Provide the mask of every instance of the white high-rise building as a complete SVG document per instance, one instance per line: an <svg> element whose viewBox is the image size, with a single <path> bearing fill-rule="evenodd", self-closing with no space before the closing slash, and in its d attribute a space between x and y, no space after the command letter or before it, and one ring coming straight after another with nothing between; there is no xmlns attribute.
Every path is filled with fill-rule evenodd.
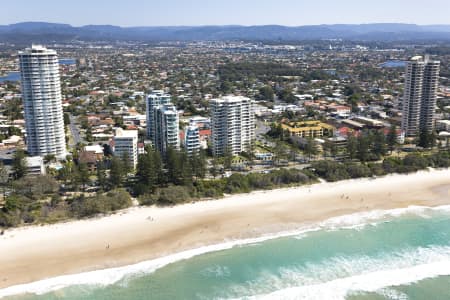
<svg viewBox="0 0 450 300"><path fill-rule="evenodd" d="M413 137L418 135L421 129L425 129L428 131L432 131L434 127L434 115L436 103L439 77L440 61L431 61L427 58L423 59L423 56L415 56L408 61L405 76L405 83L402 113L402 129L407 137Z"/></svg>
<svg viewBox="0 0 450 300"><path fill-rule="evenodd" d="M224 155L228 151L233 155L237 155L242 152L251 150L251 146L255 139L255 126L254 101L246 97L240 96L228 96L218 99L211 99L210 106L213 154L216 156Z"/></svg>
<svg viewBox="0 0 450 300"><path fill-rule="evenodd" d="M152 142L153 142L154 147L162 153L166 153L167 149L170 147L174 149L179 150L180 149L179 126L179 119L178 112L176 109L176 107L170 104L162 105L153 108L153 127L154 133Z"/></svg>
<svg viewBox="0 0 450 300"><path fill-rule="evenodd" d="M200 137L198 125L192 124L187 127L186 126L184 143L186 151L189 155L198 154L200 151L201 146L200 143Z"/></svg>
<svg viewBox="0 0 450 300"><path fill-rule="evenodd" d="M19 52L19 58L20 66L22 95L24 107L26 126L26 136L27 148L30 155L37 156L54 155L60 159L65 158L66 154L65 136L63 116L62 101L59 70L59 63L56 51L45 48L41 46L33 45L32 47Z"/></svg>
<svg viewBox="0 0 450 300"><path fill-rule="evenodd" d="M421 105L420 126L421 129L425 129L430 133L435 127L435 115L437 98L437 94L439 86L440 61L432 61L427 58L425 60L425 67L423 77L422 101Z"/></svg>
<svg viewBox="0 0 450 300"><path fill-rule="evenodd" d="M137 165L138 159L138 130L123 130L122 128L118 128L115 130L115 134L113 138L114 146L114 156L121 158L127 155L129 159L131 166L135 169Z"/></svg>
<svg viewBox="0 0 450 300"><path fill-rule="evenodd" d="M160 90L156 90L151 93L151 94L147 95L146 101L147 133L147 137L151 140L155 139L154 138L155 130L153 126L154 122L154 115L153 117L154 112L154 108L161 105L171 104L171 97L169 94L165 94L164 91Z"/></svg>

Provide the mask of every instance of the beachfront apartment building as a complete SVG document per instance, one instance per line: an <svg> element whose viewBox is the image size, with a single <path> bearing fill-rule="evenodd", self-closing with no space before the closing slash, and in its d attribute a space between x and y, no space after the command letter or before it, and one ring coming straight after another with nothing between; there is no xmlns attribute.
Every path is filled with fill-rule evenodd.
<svg viewBox="0 0 450 300"><path fill-rule="evenodd" d="M117 128L114 135L113 140L113 148L114 156L121 158L127 156L129 160L131 166L135 169L137 165L138 159L138 130L124 130L121 128Z"/></svg>
<svg viewBox="0 0 450 300"><path fill-rule="evenodd" d="M440 120L436 122L436 124L437 130L441 131L445 131L450 132L450 120Z"/></svg>
<svg viewBox="0 0 450 300"><path fill-rule="evenodd" d="M201 146L200 141L200 131L198 126L194 124L190 124L185 130L185 138L184 143L186 151L188 155L194 155L199 153L200 151Z"/></svg>
<svg viewBox="0 0 450 300"><path fill-rule="evenodd" d="M55 50L48 49L42 46L32 45L32 47L18 52L20 69L22 96L24 108L24 114L26 125L26 136L27 150L31 156L39 156L54 155L60 159L64 159L66 155L66 149L62 102L59 68L59 62L57 54Z"/></svg>
<svg viewBox="0 0 450 300"><path fill-rule="evenodd" d="M405 84L402 108L402 129L407 137L413 137L418 135L421 130L426 130L430 132L434 129L434 117L439 79L440 62L429 60L428 57L416 56L410 59L407 64L405 76Z"/></svg>
<svg viewBox="0 0 450 300"><path fill-rule="evenodd" d="M153 122L152 126L154 132L152 141L154 146L160 153L165 154L168 148L172 148L178 150L180 149L179 126L179 119L178 112L176 109L176 107L170 104L166 104L153 107Z"/></svg>
<svg viewBox="0 0 450 300"><path fill-rule="evenodd" d="M210 100L211 125L212 135L212 151L214 156L221 156L229 152L231 155L237 155L245 151L250 151L255 139L255 124L254 101L249 98L241 96L225 96L221 98Z"/></svg>
<svg viewBox="0 0 450 300"><path fill-rule="evenodd" d="M26 172L27 176L35 176L44 175L46 174L46 170L43 157L41 156L35 156L33 157L27 157L25 158Z"/></svg>
<svg viewBox="0 0 450 300"><path fill-rule="evenodd" d="M154 108L158 106L171 104L171 96L168 94L164 93L164 91L160 90L156 90L151 93L152 94L147 95L146 100L146 117L147 133L147 137L151 140L155 139L154 138L155 132L155 128L153 127L154 121Z"/></svg>
<svg viewBox="0 0 450 300"><path fill-rule="evenodd" d="M283 123L281 125L283 131L288 133L290 137L313 138L317 138L325 136L333 136L335 129L333 126L319 121L303 121L299 122L295 122Z"/></svg>

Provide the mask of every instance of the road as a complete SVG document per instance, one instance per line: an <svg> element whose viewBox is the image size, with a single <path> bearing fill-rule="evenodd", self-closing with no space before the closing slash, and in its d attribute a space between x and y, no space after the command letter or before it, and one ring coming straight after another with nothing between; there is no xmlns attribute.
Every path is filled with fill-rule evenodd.
<svg viewBox="0 0 450 300"><path fill-rule="evenodd" d="M265 123L264 122L257 119L256 122L256 127L255 132L257 136L266 134L270 129L270 126L269 126Z"/></svg>
<svg viewBox="0 0 450 300"><path fill-rule="evenodd" d="M76 117L72 115L70 115L70 122L69 127L71 132L72 138L72 145L70 145L73 149L78 143L82 143L83 141L81 137L79 129L76 122L77 122Z"/></svg>
<svg viewBox="0 0 450 300"><path fill-rule="evenodd" d="M270 129L270 126L269 126L265 123L262 121L257 119L256 122L256 128L255 130L256 140L261 143L270 147L274 147L275 145L276 144L272 142L267 140L264 136Z"/></svg>
<svg viewBox="0 0 450 300"><path fill-rule="evenodd" d="M294 163L290 162L289 165L285 166L281 166L263 165L254 165L252 169L248 171L239 172L239 173L244 174L254 173L269 172L274 170L278 170L283 168L288 169L296 169L301 170L309 167L312 165L305 163Z"/></svg>

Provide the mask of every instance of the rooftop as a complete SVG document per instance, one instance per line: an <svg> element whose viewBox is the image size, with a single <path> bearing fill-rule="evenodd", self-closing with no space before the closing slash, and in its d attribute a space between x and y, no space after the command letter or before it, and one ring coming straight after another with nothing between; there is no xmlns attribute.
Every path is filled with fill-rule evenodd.
<svg viewBox="0 0 450 300"><path fill-rule="evenodd" d="M84 151L93 152L97 154L103 154L103 147L100 145L93 145L89 146L85 146Z"/></svg>
<svg viewBox="0 0 450 300"><path fill-rule="evenodd" d="M41 166L43 163L43 157L39 156L35 156L31 157L26 157L26 164L28 167Z"/></svg>
<svg viewBox="0 0 450 300"><path fill-rule="evenodd" d="M284 130L288 130L291 132L298 132L310 130L319 130L324 129L333 130L334 128L333 126L319 121L303 121L299 122L290 122L285 124L281 124L281 125Z"/></svg>
<svg viewBox="0 0 450 300"><path fill-rule="evenodd" d="M124 130L121 128L117 128L115 131L114 139L115 138L122 138L120 137L127 138L137 138L138 136L138 131L136 130Z"/></svg>
<svg viewBox="0 0 450 300"><path fill-rule="evenodd" d="M242 96L236 96L230 95L228 96L224 96L220 98L212 99L211 98L211 102L224 103L235 103L245 101L250 101L250 98Z"/></svg>
<svg viewBox="0 0 450 300"><path fill-rule="evenodd" d="M51 49L48 49L41 45L33 45L29 48L27 48L23 51L19 51L19 55L23 55L40 54L46 54L44 55L52 54L56 55L56 51Z"/></svg>

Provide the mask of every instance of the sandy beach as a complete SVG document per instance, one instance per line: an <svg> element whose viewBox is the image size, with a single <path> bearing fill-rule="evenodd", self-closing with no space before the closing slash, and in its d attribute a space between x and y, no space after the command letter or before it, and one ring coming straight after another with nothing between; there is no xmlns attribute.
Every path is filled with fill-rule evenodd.
<svg viewBox="0 0 450 300"><path fill-rule="evenodd" d="M207 201L166 208L151 207L141 208L132 208L112 215L94 219L77 221L53 225L26 227L8 230L0 238L0 288L26 283L57 276L127 265L164 256L181 251L218 243L228 240L256 237L265 234L295 229L302 225L318 222L333 217L353 213L378 209L404 208L412 205L433 206L450 204L450 170L437 170L420 172L408 175L391 175L376 179L363 179L343 181L335 183L323 183L307 186L229 196L219 200Z"/></svg>

